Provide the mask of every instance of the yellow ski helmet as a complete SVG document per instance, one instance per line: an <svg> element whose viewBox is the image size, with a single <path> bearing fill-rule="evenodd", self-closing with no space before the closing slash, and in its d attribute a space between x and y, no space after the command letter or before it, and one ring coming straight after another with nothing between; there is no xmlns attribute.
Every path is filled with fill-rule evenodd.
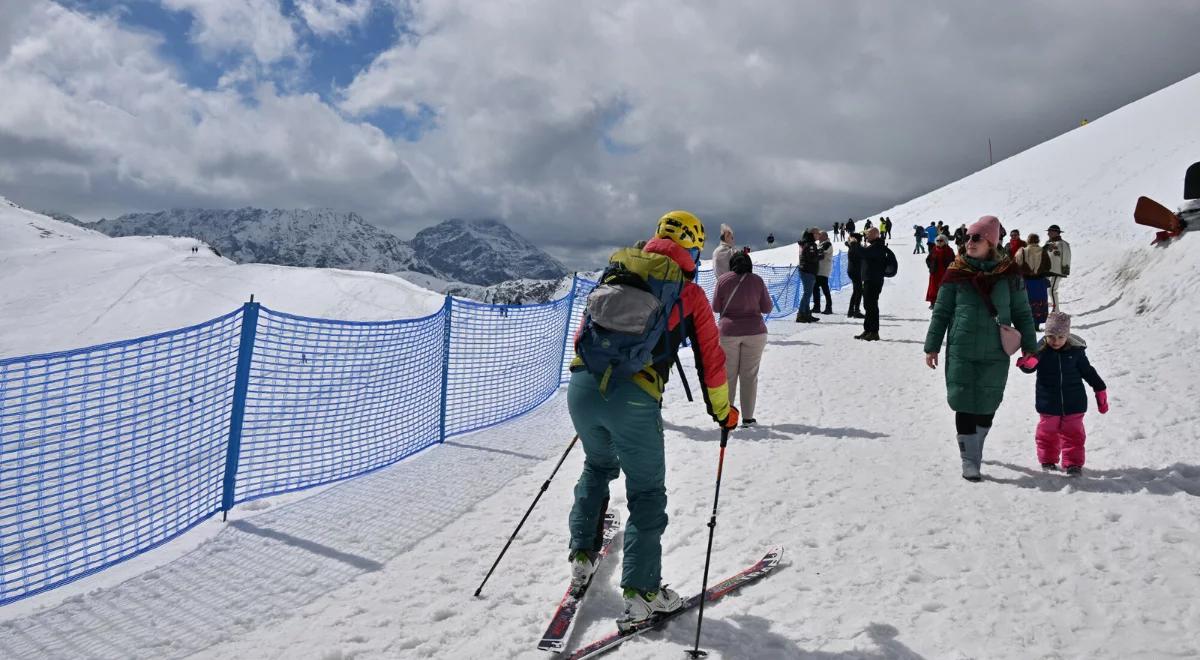
<svg viewBox="0 0 1200 660"><path fill-rule="evenodd" d="M696 216L689 212L681 210L675 210L667 213L659 219L656 232L657 237L670 239L685 249L692 249L703 250L705 239L705 231L702 223Z"/></svg>

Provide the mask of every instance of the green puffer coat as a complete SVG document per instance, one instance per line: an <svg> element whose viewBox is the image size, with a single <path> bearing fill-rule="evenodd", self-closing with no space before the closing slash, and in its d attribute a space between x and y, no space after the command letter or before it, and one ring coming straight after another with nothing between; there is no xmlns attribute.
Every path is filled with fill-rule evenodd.
<svg viewBox="0 0 1200 660"><path fill-rule="evenodd" d="M1004 352L996 324L979 292L968 282L945 282L939 289L924 346L925 353L938 353L945 337L947 341L947 351L944 365L949 406L957 412L985 415L994 414L1002 400L1012 358ZM991 296L1000 323L1016 327L1021 333L1023 352L1035 352L1037 347L1035 327L1024 284L1014 268L1012 277L999 280L992 289ZM991 272L1000 262L966 259L968 264L979 271Z"/></svg>

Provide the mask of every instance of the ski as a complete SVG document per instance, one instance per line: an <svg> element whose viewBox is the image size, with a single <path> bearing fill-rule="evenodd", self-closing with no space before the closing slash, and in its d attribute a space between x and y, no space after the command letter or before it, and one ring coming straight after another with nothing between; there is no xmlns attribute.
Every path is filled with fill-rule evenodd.
<svg viewBox="0 0 1200 660"><path fill-rule="evenodd" d="M562 651L571 632L580 603L591 583L591 579L577 590L569 586L552 617L550 623L538 645L538 649L557 653ZM620 515L616 512L607 512L602 527L602 543L597 560L597 571L600 561L608 554L610 547L620 528ZM591 578L595 577L594 571Z"/></svg>
<svg viewBox="0 0 1200 660"><path fill-rule="evenodd" d="M581 660L594 657L612 650L621 644L648 631L659 629L671 621L699 605L702 594L696 594L687 598L679 609L658 618L648 624L625 633L615 631L595 641L580 648L570 655L565 660ZM757 581L778 566L783 552L783 547L775 547L770 550L756 563L710 587L703 594L707 602L711 603L747 584Z"/></svg>

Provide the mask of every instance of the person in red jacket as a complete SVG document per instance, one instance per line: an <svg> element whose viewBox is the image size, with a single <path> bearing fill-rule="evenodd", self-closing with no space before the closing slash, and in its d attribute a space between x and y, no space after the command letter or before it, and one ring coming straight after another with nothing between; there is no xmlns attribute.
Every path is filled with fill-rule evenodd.
<svg viewBox="0 0 1200 660"><path fill-rule="evenodd" d="M1025 241L1021 239L1019 230L1013 229L1010 233L1010 239L1008 243L1007 248L1010 258L1015 259L1018 251L1027 245Z"/></svg>
<svg viewBox="0 0 1200 660"><path fill-rule="evenodd" d="M956 258L955 251L948 244L948 240L945 235L939 234L935 241L935 244L926 258L926 262L929 269L929 277L926 295L926 299L932 310L936 301L939 289L946 271Z"/></svg>
<svg viewBox="0 0 1200 660"><path fill-rule="evenodd" d="M661 401L677 348L687 336L692 347L708 414L724 428L736 428L740 412L730 404L725 361L716 322L705 291L694 281L704 243L704 227L697 217L685 211L672 211L660 218L655 237L646 242L641 251L667 256L681 268L686 279L681 293L684 321L675 312L668 317L667 334L653 352L651 362L628 378L614 377L605 383L587 369L578 353L572 362L567 398L569 415L585 452L584 467L574 490L575 501L569 517L572 585L584 585L595 571L600 543L599 535L609 496L609 483L624 473L629 518L625 526L622 584L625 612L617 623L622 630L630 630L683 605L679 595L661 584L661 537L667 525L664 442Z"/></svg>

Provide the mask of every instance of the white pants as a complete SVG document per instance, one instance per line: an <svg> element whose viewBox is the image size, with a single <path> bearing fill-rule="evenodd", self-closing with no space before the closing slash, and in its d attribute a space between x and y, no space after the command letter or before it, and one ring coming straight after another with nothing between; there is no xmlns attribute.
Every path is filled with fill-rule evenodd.
<svg viewBox="0 0 1200 660"><path fill-rule="evenodd" d="M1059 294L1058 290L1060 281L1065 278L1061 276L1053 275L1049 277L1050 287L1049 286L1050 298L1052 304L1051 309L1053 311L1058 311L1059 305Z"/></svg>
<svg viewBox="0 0 1200 660"><path fill-rule="evenodd" d="M739 410L742 419L754 419L754 415L757 391L757 381L761 358L769 336L765 333L756 335L721 337L720 342L726 357L729 404L734 404L740 379L742 389Z"/></svg>

